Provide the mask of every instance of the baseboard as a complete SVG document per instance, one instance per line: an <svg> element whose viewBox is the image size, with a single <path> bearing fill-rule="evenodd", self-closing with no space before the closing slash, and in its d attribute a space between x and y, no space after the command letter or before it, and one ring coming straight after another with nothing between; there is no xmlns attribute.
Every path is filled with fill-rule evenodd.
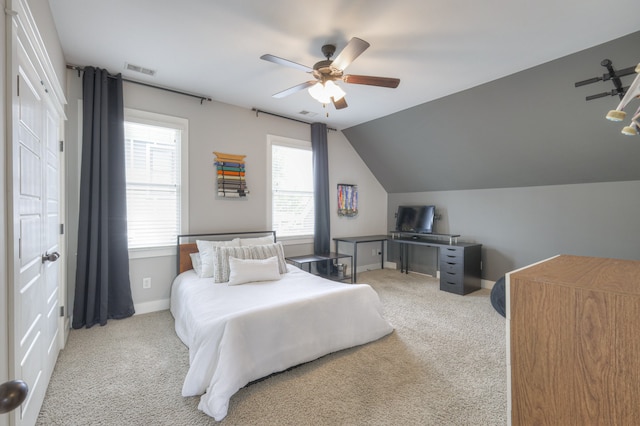
<svg viewBox="0 0 640 426"><path fill-rule="evenodd" d="M368 271L373 270L381 269L381 267L380 263L376 263L374 264L364 265L358 266L356 272L359 273ZM397 267L396 263L394 262L384 262L384 269L396 269Z"/></svg>
<svg viewBox="0 0 640 426"><path fill-rule="evenodd" d="M160 300L135 304L134 305L135 311L135 315L143 314L148 313L165 310L169 309L170 305L170 299L164 299Z"/></svg>
<svg viewBox="0 0 640 426"><path fill-rule="evenodd" d="M483 288L492 289L495 284L495 281L493 281L482 279L481 282L481 288Z"/></svg>
<svg viewBox="0 0 640 426"><path fill-rule="evenodd" d="M361 265L357 266L356 271L358 273L365 272L371 270L380 269L381 265L378 263L374 264L364 265Z"/></svg>
<svg viewBox="0 0 640 426"><path fill-rule="evenodd" d="M483 288L492 289L495 284L495 281L485 280L486 279L481 279L481 288ZM436 278L440 279L440 273L439 269L436 273L435 279ZM424 275L430 276L431 275L425 274L421 274ZM410 271L411 273L415 273L414 271Z"/></svg>

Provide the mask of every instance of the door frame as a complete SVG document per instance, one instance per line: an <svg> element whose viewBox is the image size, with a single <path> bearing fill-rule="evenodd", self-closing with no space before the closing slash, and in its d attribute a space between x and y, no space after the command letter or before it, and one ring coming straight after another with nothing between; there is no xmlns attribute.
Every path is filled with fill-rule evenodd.
<svg viewBox="0 0 640 426"><path fill-rule="evenodd" d="M32 13L26 0L4 0L5 12L0 39L6 48L1 71L2 90L4 126L3 136L7 142L3 145L2 160L6 167L6 175L2 177L2 189L4 193L1 216L3 225L0 235L6 243L0 250L0 265L3 271L3 276L0 285L0 319L5 325L0 327L0 342L5 349L0 351L0 378L13 379L21 377L16 377L15 340L14 302L17 276L14 269L18 263L19 243L16 231L16 210L13 173L15 169L14 144L17 137L17 127L14 122L17 118L17 91L18 59L17 48L19 40L30 47L29 57L42 80L42 85L47 88L47 95L44 100L51 109L55 111L59 120L59 139L63 140L66 98L48 54ZM59 234L59 245L62 263L58 268L58 298L59 306L66 306L66 238ZM61 224L65 224L66 204L64 151L59 154L59 219ZM0 416L0 426L21 424L17 415L18 409L6 415ZM67 334L64 328L66 315L58 320L59 349L63 348Z"/></svg>
<svg viewBox="0 0 640 426"><path fill-rule="evenodd" d="M0 247L0 349L0 383L6 382L9 378L9 323L10 318L8 310L8 290L9 276L7 270L7 249L9 245L7 238L7 211L8 206L7 199L6 182L9 172L7 153L7 142L9 138L7 120L7 109L11 99L6 94L6 88L8 81L6 75L6 67L8 53L6 31L6 23L11 19L6 15L0 22L0 44L5 47L5 53L0 56L0 97L1 101L0 106L0 139L2 143L0 149L0 164L4 165L4 170L0 175L0 190L2 197L0 205ZM9 422L8 415L0 415L0 426L8 426ZM6 0L2 0L2 6L5 7Z"/></svg>

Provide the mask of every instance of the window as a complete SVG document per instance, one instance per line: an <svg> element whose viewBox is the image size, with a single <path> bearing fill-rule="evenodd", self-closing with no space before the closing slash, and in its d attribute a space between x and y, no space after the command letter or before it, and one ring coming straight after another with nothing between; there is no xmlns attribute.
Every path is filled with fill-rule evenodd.
<svg viewBox="0 0 640 426"><path fill-rule="evenodd" d="M310 142L296 140L272 136L268 136L268 148L270 179L270 205L268 210L271 216L271 225L278 237L312 237L314 233L314 199L312 165L312 152Z"/></svg>
<svg viewBox="0 0 640 426"><path fill-rule="evenodd" d="M183 119L127 109L125 113L125 150L128 236L129 249L134 250L173 247L176 241L176 236L187 229L186 219L187 193L186 167L182 165L186 157L188 136L187 129L187 120Z"/></svg>

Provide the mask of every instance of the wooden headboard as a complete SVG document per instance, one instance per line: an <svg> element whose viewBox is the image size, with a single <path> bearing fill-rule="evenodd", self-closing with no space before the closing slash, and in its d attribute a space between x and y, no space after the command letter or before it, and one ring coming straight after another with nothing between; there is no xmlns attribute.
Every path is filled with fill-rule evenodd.
<svg viewBox="0 0 640 426"><path fill-rule="evenodd" d="M269 235L273 235L274 242L276 239L275 231L251 231L247 232L223 233L197 234L186 234L177 236L178 258L177 266L178 274L193 269L190 254L199 252L195 241L197 240L195 239L217 241L230 240L237 237L242 238L249 238Z"/></svg>
<svg viewBox="0 0 640 426"><path fill-rule="evenodd" d="M184 272L193 268L191 259L190 254L198 252L197 243L185 243L179 245L179 260L178 273Z"/></svg>

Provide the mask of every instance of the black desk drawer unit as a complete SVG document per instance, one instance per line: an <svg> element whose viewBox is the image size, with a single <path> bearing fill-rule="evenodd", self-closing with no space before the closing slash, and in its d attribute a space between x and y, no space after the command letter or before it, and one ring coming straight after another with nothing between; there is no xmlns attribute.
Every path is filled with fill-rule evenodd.
<svg viewBox="0 0 640 426"><path fill-rule="evenodd" d="M440 289L441 290L463 295L472 292L481 288L481 245L470 245L468 246L445 246L439 248Z"/></svg>

